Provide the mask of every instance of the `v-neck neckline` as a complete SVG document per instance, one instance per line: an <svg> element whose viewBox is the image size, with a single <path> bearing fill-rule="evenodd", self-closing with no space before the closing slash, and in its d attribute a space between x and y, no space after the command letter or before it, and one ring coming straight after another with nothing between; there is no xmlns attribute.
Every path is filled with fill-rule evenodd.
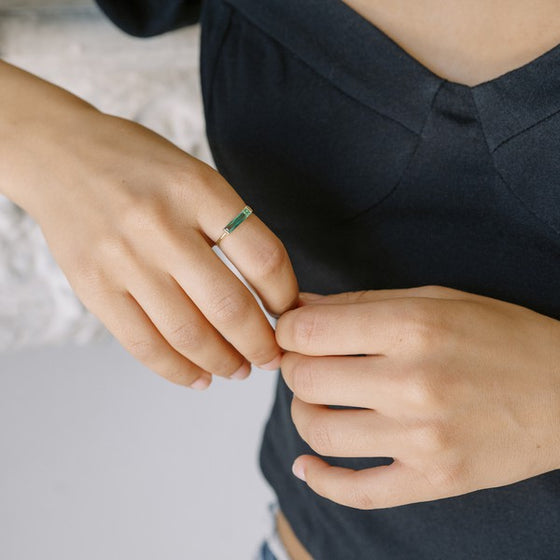
<svg viewBox="0 0 560 560"><path fill-rule="evenodd" d="M419 135L438 93L443 88L461 104L474 102L491 152L509 138L560 112L560 44L527 63L484 82L471 86L445 79L414 58L378 27L341 0L266 0L208 0L232 7L288 51L341 91L375 111L399 123ZM261 61L263 73L268 64L276 64L277 60L264 57Z"/></svg>
<svg viewBox="0 0 560 560"><path fill-rule="evenodd" d="M470 91L474 91L480 88L494 84L514 74L530 71L535 66L540 65L542 61L551 57L560 56L560 43L559 43L527 62L519 66L506 71L494 77L474 85L470 85L443 77L433 70L410 53L398 42L372 21L364 16L347 3L342 0L331 0L335 3L341 5L341 7L349 12L350 16L366 24L374 34L380 37L385 41L391 43L396 50L403 56L409 59L411 62L433 78L447 83L454 87L463 88Z"/></svg>

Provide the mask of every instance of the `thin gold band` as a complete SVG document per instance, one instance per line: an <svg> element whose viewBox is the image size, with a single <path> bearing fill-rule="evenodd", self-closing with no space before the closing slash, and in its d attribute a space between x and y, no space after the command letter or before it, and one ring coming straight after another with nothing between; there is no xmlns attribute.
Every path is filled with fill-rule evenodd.
<svg viewBox="0 0 560 560"><path fill-rule="evenodd" d="M220 242L231 233L249 217L253 212L253 211L249 206L245 206L241 212L236 216L223 228L223 232L214 245L219 245Z"/></svg>

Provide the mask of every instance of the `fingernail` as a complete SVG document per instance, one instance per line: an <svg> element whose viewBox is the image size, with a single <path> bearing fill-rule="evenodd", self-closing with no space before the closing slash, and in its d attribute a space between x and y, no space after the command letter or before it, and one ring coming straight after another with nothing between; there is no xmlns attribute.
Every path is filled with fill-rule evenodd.
<svg viewBox="0 0 560 560"><path fill-rule="evenodd" d="M320 299L323 297L322 295L308 292L300 292L299 297L303 302L309 303Z"/></svg>
<svg viewBox="0 0 560 560"><path fill-rule="evenodd" d="M197 390L205 390L210 385L211 381L211 377L204 375L206 376L202 376L190 385L190 388Z"/></svg>
<svg viewBox="0 0 560 560"><path fill-rule="evenodd" d="M293 464L292 467L292 471L294 475L298 478L303 481L305 481L305 475L302 464L296 460Z"/></svg>
<svg viewBox="0 0 560 560"><path fill-rule="evenodd" d="M278 354L274 359L264 364L256 366L261 369L268 370L275 370L279 368L280 367L282 355Z"/></svg>
<svg viewBox="0 0 560 560"><path fill-rule="evenodd" d="M241 380L246 378L250 375L251 371L251 369L250 365L246 361L239 369L230 376L230 378L238 380Z"/></svg>

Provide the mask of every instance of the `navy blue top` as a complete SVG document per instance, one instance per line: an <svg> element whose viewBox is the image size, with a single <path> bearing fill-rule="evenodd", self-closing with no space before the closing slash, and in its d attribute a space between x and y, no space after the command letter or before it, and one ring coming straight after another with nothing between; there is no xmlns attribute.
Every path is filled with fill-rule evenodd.
<svg viewBox="0 0 560 560"><path fill-rule="evenodd" d="M202 7L201 78L208 138L217 168L287 246L302 290L323 293L368 289L405 288L434 283L511 302L560 320L560 45L518 69L474 87L444 80L419 63L381 31L340 0L205 0ZM290 415L291 392L279 375L275 401L265 428L260 451L260 465L296 535L316 560L550 560L560 557L560 471L554 471L506 486L477 491L461 496L379 510L364 511L342 506L315 494L291 473L291 464L298 455L313 452L296 431ZM357 469L391 463L391 458L324 458L331 464Z"/></svg>
<svg viewBox="0 0 560 560"><path fill-rule="evenodd" d="M147 37L159 34L192 24L196 23L200 16L201 0L95 0L99 6L121 29L134 36Z"/></svg>

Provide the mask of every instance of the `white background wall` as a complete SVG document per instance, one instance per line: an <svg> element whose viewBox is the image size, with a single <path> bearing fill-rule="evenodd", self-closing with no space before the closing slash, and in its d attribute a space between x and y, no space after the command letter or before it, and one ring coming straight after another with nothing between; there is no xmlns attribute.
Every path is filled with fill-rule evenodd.
<svg viewBox="0 0 560 560"><path fill-rule="evenodd" d="M82 348L41 349L0 357L0 559L5 560L196 560L250 560L263 534L268 530L264 507L271 493L257 467L258 440L271 400L272 381L276 373L254 371L247 380L239 382L215 378L210 389L201 393L171 385L139 365L114 342Z"/></svg>
<svg viewBox="0 0 560 560"><path fill-rule="evenodd" d="M168 384L134 360L109 336L80 347L68 343L73 337L68 313L68 294L62 299L55 294L66 289L57 270L35 268L28 271L35 276L33 300L23 301L31 292L21 289L30 279L22 276L17 283L0 285L0 299L18 311L20 336L16 341L0 308L0 338L22 349L0 354L0 560L100 560L251 559L268 526L266 503L274 496L258 470L257 453L264 422L269 411L277 373L254 370L248 380L240 382L216 378L208 392L197 392ZM89 2L0 0L0 55L79 94L106 111L134 118L160 131L202 159L209 157L204 138L198 83L198 27L146 41L130 38L116 31ZM14 251L18 254L45 251L38 241L28 240ZM22 10L23 4L41 6L39 10ZM53 332L52 340L39 335ZM48 346L57 339L63 346Z"/></svg>

